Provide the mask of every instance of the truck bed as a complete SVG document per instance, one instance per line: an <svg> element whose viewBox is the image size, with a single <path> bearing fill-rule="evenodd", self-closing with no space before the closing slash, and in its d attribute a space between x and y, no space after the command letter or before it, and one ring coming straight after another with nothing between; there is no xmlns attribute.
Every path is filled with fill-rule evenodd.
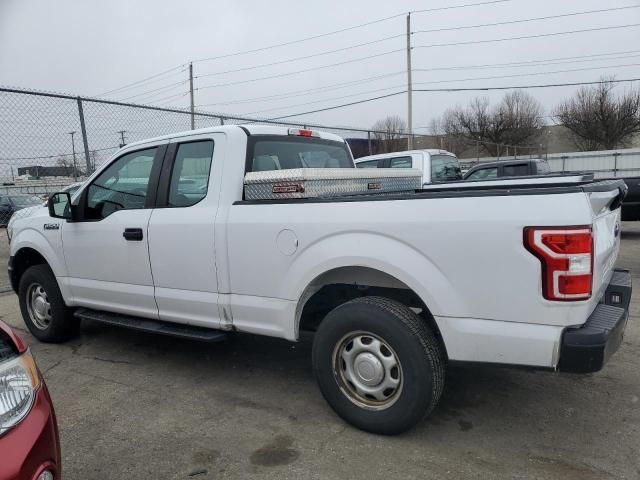
<svg viewBox="0 0 640 480"><path fill-rule="evenodd" d="M433 184L427 188L418 189L411 192L356 194L352 195L348 194L331 197L270 199L236 201L234 205L249 204L315 203L350 202L408 200L435 198L452 198L498 196L523 195L544 195L586 192L601 192L610 191L616 188L620 191L617 201L621 202L627 191L627 187L623 179L595 181L592 175L558 175L560 176L528 177L524 179L503 180L476 182L458 182L450 184Z"/></svg>

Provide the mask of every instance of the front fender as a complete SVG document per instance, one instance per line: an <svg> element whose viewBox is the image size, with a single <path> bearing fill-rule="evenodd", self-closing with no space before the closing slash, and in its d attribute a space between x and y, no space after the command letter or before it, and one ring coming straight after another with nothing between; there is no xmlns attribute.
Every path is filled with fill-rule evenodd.
<svg viewBox="0 0 640 480"><path fill-rule="evenodd" d="M336 268L354 266L376 269L391 276L404 283L416 293L428 307L433 315L444 315L448 305L463 305L465 301L457 295L450 282L434 262L425 254L396 238L377 233L352 231L345 232L322 238L304 248L297 256L286 275L281 298L299 300L309 285L320 275Z"/></svg>
<svg viewBox="0 0 640 480"><path fill-rule="evenodd" d="M30 248L36 251L44 257L56 277L67 277L67 271L62 250L61 239L61 230L52 230L50 234L45 235L36 228L29 226L15 232L10 245L10 255L15 256L22 248Z"/></svg>

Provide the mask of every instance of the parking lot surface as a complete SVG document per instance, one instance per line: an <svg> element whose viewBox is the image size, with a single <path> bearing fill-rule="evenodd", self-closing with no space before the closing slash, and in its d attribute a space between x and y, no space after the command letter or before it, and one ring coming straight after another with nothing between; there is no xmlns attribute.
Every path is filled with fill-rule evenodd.
<svg viewBox="0 0 640 480"><path fill-rule="evenodd" d="M622 247L618 265L632 270L635 284L629 324L622 347L601 372L584 376L481 366L450 367L444 394L436 411L417 428L399 437L384 437L363 433L343 423L324 401L312 377L309 340L296 344L264 337L237 335L225 343L209 345L85 323L80 338L63 345L41 344L26 332L14 294L0 295L0 316L27 339L50 388L61 428L64 479L129 479L134 478L183 479L243 478L340 479L367 478L537 479L556 478L582 480L640 477L640 222L623 224Z"/></svg>

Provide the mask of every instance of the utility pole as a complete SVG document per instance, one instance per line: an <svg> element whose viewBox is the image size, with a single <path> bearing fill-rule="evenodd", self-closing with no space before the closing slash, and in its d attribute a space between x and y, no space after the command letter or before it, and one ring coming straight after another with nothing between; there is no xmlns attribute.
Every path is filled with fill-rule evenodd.
<svg viewBox="0 0 640 480"><path fill-rule="evenodd" d="M408 150L413 150L412 125L412 77L411 54L411 22L410 11L406 18L406 33L407 55L407 89L408 109L407 114L408 134Z"/></svg>
<svg viewBox="0 0 640 480"><path fill-rule="evenodd" d="M74 139L75 131L69 132L70 136L71 134L72 145L73 165L73 172L74 180L77 181L77 174L76 159L75 144Z"/></svg>
<svg viewBox="0 0 640 480"><path fill-rule="evenodd" d="M189 74L190 96L190 100L191 122L191 129L194 130L195 128L195 117L194 113L195 108L194 99L193 74L193 66L192 61L189 65Z"/></svg>
<svg viewBox="0 0 640 480"><path fill-rule="evenodd" d="M116 132L120 134L121 138L120 148L124 147L126 144L125 138L124 135L126 132L125 130L121 130L121 131Z"/></svg>

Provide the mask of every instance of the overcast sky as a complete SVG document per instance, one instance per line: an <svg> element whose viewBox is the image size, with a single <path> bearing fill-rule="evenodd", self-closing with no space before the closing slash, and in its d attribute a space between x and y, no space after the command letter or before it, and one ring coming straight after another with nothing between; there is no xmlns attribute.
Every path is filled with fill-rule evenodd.
<svg viewBox="0 0 640 480"><path fill-rule="evenodd" d="M411 1L327 0L314 2L217 0L213 1L112 0L108 1L36 0L0 0L0 85L94 96L195 60L288 42L415 10L482 1L470 0ZM405 17L401 16L365 27L278 48L194 63L197 108L205 110L268 117L293 114L390 93L406 88ZM640 77L640 26L568 35L458 46L413 49L414 83L423 88L523 85L597 80L602 75L616 75L617 79ZM411 15L413 32L635 5L637 1L555 0L511 0L503 3ZM640 7L615 11L492 27L412 34L414 46L522 36L640 23ZM136 102L188 107L187 72L183 66L143 84L106 95L110 98ZM366 127L388 114L406 115L406 94L382 100L300 117L317 123ZM414 126L423 127L449 107L467 101L478 93L437 93L414 93ZM458 66L464 67L536 60L562 61L557 58L626 52L594 60L515 68L466 68L458 70L418 71L424 69ZM530 90L548 110L562 98L575 91L575 87ZM380 54L395 50L399 51L334 67L257 81L252 80ZM221 73L299 57L309 57L272 66L227 73ZM523 74L527 76L453 82L457 79ZM298 92L348 82L352 84L329 90L302 94ZM250 98L283 95L275 99L238 103ZM394 36L399 37L359 47L355 45ZM484 93L494 102L505 92ZM311 57L316 54L352 46L344 51ZM571 69L580 71L537 74Z"/></svg>

